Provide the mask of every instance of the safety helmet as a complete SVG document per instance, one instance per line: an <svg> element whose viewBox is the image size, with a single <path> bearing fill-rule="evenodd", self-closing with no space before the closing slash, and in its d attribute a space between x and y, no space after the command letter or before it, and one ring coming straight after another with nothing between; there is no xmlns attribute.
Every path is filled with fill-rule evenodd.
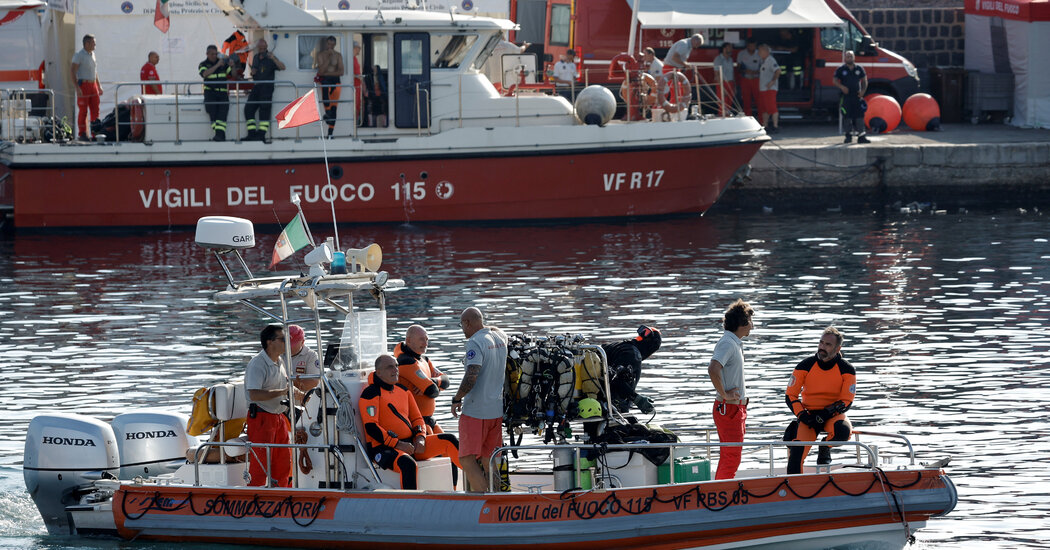
<svg viewBox="0 0 1050 550"><path fill-rule="evenodd" d="M600 404L595 398L586 398L578 401L578 413L580 418L585 419L594 417L598 417L602 415L602 409Z"/></svg>

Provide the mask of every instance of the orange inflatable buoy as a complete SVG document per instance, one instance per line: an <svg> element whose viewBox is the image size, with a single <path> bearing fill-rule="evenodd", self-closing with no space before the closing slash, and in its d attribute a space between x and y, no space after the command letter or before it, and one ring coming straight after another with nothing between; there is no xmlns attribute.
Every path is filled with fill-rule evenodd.
<svg viewBox="0 0 1050 550"><path fill-rule="evenodd" d="M928 94L923 93L919 93L911 96L906 100L903 106L903 120L912 130L921 131L932 131L940 129L940 111L939 106L935 99Z"/></svg>
<svg viewBox="0 0 1050 550"><path fill-rule="evenodd" d="M902 111L900 106L895 99L889 96L877 94L871 94L865 98L868 104L868 108L864 117L866 126L874 133L879 134L893 131L899 125L902 115Z"/></svg>

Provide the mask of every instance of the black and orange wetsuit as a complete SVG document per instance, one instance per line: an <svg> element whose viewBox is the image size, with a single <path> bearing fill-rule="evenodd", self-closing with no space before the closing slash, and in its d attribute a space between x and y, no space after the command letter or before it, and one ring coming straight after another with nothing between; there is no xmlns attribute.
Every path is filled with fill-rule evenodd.
<svg viewBox="0 0 1050 550"><path fill-rule="evenodd" d="M425 434L425 425L412 395L403 386L384 384L373 372L369 377L369 385L365 387L359 401L359 406L370 457L381 468L393 470L401 475L402 489L413 489L417 488L416 471L416 461L441 456L448 456L456 466L452 471L453 486L457 485L459 464L458 451L458 438L449 434L426 435L423 452L411 455L395 448L399 441L405 441L411 444L418 434Z"/></svg>
<svg viewBox="0 0 1050 550"><path fill-rule="evenodd" d="M397 358L399 370L399 378L398 383L408 389L413 395L420 412L426 425L428 434L444 432L433 417L435 409L435 399L441 390L449 388L449 378L437 369L427 356L418 354L403 342L396 345L393 354Z"/></svg>
<svg viewBox="0 0 1050 550"><path fill-rule="evenodd" d="M851 407L856 391L856 373L852 365L842 358L840 353L826 362L822 362L814 355L803 360L795 367L786 389L786 403L797 418L790 424L784 434L784 441L814 441L821 430L829 434L824 440L847 441L853 428L844 413ZM802 473L802 464L811 447L790 447L787 473ZM830 452L830 448L824 446L822 453Z"/></svg>

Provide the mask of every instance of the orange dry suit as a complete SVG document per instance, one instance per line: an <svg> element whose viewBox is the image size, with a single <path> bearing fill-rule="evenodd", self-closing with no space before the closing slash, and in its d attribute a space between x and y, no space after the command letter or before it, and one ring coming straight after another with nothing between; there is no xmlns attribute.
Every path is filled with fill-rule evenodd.
<svg viewBox="0 0 1050 550"><path fill-rule="evenodd" d="M788 441L814 441L821 430L829 434L824 441L847 441L853 428L844 413L851 407L856 391L856 373L852 366L838 354L826 362L820 361L816 355L806 358L795 367L786 389L786 403L797 418L787 427L783 440ZM802 464L811 447L790 447L787 473L802 473ZM822 447L817 464L830 463L830 447Z"/></svg>
<svg viewBox="0 0 1050 550"><path fill-rule="evenodd" d="M427 356L418 354L404 342L395 345L393 354L397 359L399 371L399 377L398 384L408 389L413 395L427 428L427 433L444 433L433 417L435 409L435 399L442 390L448 388L450 384L448 376L444 374L436 368Z"/></svg>
<svg viewBox="0 0 1050 550"><path fill-rule="evenodd" d="M459 464L458 439L449 433L425 436L424 449L411 455L395 448L398 442L403 441L413 445L417 435L425 435L425 425L412 395L403 386L386 384L372 373L369 376L369 385L363 390L359 402L359 409L363 425L370 458L381 468L394 470L400 475L402 489L417 489L417 461L439 456L448 456L456 466L452 471L453 486L457 485Z"/></svg>

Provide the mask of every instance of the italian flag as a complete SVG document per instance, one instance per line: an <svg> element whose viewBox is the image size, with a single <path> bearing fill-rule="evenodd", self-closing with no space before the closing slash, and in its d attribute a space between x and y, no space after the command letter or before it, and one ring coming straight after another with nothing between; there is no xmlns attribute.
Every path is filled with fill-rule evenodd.
<svg viewBox="0 0 1050 550"><path fill-rule="evenodd" d="M170 26L170 20L168 6L169 0L156 0L155 15L154 25L163 33L167 33Z"/></svg>
<svg viewBox="0 0 1050 550"><path fill-rule="evenodd" d="M276 264L282 261L310 243L306 233L306 230L299 214L297 214L289 224L283 230L277 240L274 247L270 268L272 270Z"/></svg>

